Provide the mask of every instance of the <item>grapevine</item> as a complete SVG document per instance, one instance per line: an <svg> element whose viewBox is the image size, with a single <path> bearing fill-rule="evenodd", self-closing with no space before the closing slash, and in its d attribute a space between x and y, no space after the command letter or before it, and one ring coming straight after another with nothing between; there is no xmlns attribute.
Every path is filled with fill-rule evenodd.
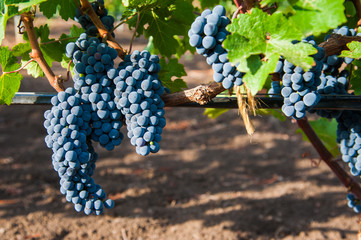
<svg viewBox="0 0 361 240"><path fill-rule="evenodd" d="M280 113L296 122L323 160L339 179L348 192L346 204L357 213L361 212L361 188L355 177L361 176L361 116L358 111L345 107L325 106L334 100L350 99L357 102L361 92L360 78L361 74L361 35L360 31L361 5L360 1L327 0L286 2L278 0L272 1L235 0L219 6L220 1L199 1L199 6L185 0L167 1L122 1L119 15L107 8L108 1L69 0L61 2L46 0L24 0L0 2L0 43L6 39L5 29L9 20L16 15L20 16L19 29L23 29L24 43L0 47L0 63L2 71L0 78L0 104L10 105L19 90L23 71L35 78L44 76L56 92L49 102L51 108L44 113L45 145L52 150L52 165L60 180L60 192L74 207L77 212L100 215L104 208L113 208L114 202L94 180L95 162L99 159L93 145L97 144L109 151L121 146L125 136L120 131L125 124L127 139L134 147L137 154L146 158L161 151L162 132L166 130L166 107L193 104L206 106L220 97L235 101L242 117L258 109L254 99L277 103L281 111L272 111L276 117ZM189 90L183 78L186 73L180 61L187 54L201 54L212 73L212 81ZM46 24L39 26L35 24L40 13L49 19L58 16L64 21L75 20L69 34L64 34L55 39L49 39L51 28ZM126 24L133 33L128 50L124 45L116 29ZM148 43L147 48L131 51L134 38L144 36ZM338 123L332 127L325 127L329 132L320 127L313 129L307 119L310 115L328 126ZM61 63L68 77L64 77L53 70L53 62ZM343 169L335 159L338 155L348 169ZM336 135L331 145L324 135ZM66 89L65 84L71 75L71 86ZM225 110L214 110L213 115L219 115ZM272 108L263 102L258 105L267 108Z"/></svg>

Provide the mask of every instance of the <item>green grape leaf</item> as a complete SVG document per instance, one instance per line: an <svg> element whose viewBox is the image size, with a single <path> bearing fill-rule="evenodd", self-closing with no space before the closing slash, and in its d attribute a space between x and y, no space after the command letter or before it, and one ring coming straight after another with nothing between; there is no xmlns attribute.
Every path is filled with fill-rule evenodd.
<svg viewBox="0 0 361 240"><path fill-rule="evenodd" d="M34 78L43 77L44 77L44 73L41 68L36 61L33 61L28 64L26 63L30 60L27 58L21 60L22 67L23 66L26 64L27 64L26 67L23 68L26 69L29 76L30 75L34 77Z"/></svg>
<svg viewBox="0 0 361 240"><path fill-rule="evenodd" d="M47 0L46 2L42 2L39 6L40 10L47 18L51 18L52 17L58 12L62 19L67 20L70 18L73 19L75 15L77 6L76 5L76 1L72 0L60 0L62 1L56 0Z"/></svg>
<svg viewBox="0 0 361 240"><path fill-rule="evenodd" d="M270 6L277 3L277 10L278 12L282 12L285 14L290 14L288 13L294 14L295 12L292 2L295 2L291 0L264 0L260 3L262 8L265 8L267 5Z"/></svg>
<svg viewBox="0 0 361 240"><path fill-rule="evenodd" d="M301 40L303 36L296 28L296 26L289 22L285 16L281 13L274 13L273 15L269 15L261 10L259 9L252 9L251 14L242 14L227 27L232 34L225 40L224 44L225 48L229 50L228 57L233 63L241 63L238 69L243 70L247 69L244 59L250 57L251 55L266 54L276 54L281 55L294 64L303 68L306 70L310 69L313 63L313 58L308 56L316 53L316 49L312 47L312 45L300 42L301 43L293 44L293 40Z"/></svg>
<svg viewBox="0 0 361 240"><path fill-rule="evenodd" d="M266 61L261 61L258 56L254 56L250 57L251 61L250 60L251 71L246 74L243 78L243 82L247 83L247 88L250 90L252 95L256 95L258 91L262 89L270 73L273 72L276 67L277 63L279 59L279 55L275 54L271 54L273 55L269 55L269 59Z"/></svg>
<svg viewBox="0 0 361 240"><path fill-rule="evenodd" d="M345 8L343 4L345 0L316 0L312 1L306 0L300 0L295 3L293 7L296 11L289 19L294 22L295 26L306 36L312 35L318 35L322 33L326 32L330 29L334 29L346 21L346 17L344 13Z"/></svg>
<svg viewBox="0 0 361 240"><path fill-rule="evenodd" d="M5 0L5 3L6 5L18 7L18 10L21 11L25 9L29 8L34 5L37 5L43 2L48 1L46 0Z"/></svg>
<svg viewBox="0 0 361 240"><path fill-rule="evenodd" d="M3 73L0 77L0 104L5 104L10 105L15 94L19 89L21 80L22 80L23 76L17 72L15 73L5 74ZM17 63L17 59L16 58L7 47L0 47L0 64L3 72L8 72L16 70L20 68L20 64Z"/></svg>
<svg viewBox="0 0 361 240"><path fill-rule="evenodd" d="M272 15L269 15L261 10L254 8L251 13L241 14L226 28L233 34L228 36L224 43L224 47L228 50L228 57L231 62L236 65L238 70L247 73L244 78L244 82L247 82L247 87L250 88L253 95L262 88L269 74L273 72L280 56L284 57L295 65L301 67L305 70L310 69L314 63L313 58L308 56L317 52L315 48L309 44L301 42L294 44L294 40L301 40L303 36L301 32L297 29L295 25L289 22L287 18L282 13L277 12ZM260 54L265 55L261 62L259 58Z"/></svg>
<svg viewBox="0 0 361 240"><path fill-rule="evenodd" d="M353 90L355 95L360 95L361 93L361 80L360 82L361 76L361 61L359 60L355 60L351 63L354 65L354 69L352 70L351 79L350 81L351 85L350 89Z"/></svg>
<svg viewBox="0 0 361 240"><path fill-rule="evenodd" d="M351 16L351 17L355 16L357 12L355 7L353 3L350 1L345 1L344 4L345 8L345 12L347 16Z"/></svg>
<svg viewBox="0 0 361 240"><path fill-rule="evenodd" d="M337 127L337 122L335 119L329 120L325 118L318 118L320 119L314 121L310 121L310 124L315 132L327 149L331 152L334 157L338 156L340 154L339 151L336 139L337 139L337 133L336 135ZM297 131L295 132L302 133L303 137L303 140L310 141L301 129L295 130Z"/></svg>
<svg viewBox="0 0 361 240"><path fill-rule="evenodd" d="M163 86L169 88L172 92L176 92L181 91L186 88L187 88L187 84L179 77L186 76L186 72L185 72L183 64L180 64L176 58L169 58L167 62L165 58L161 58L160 60L161 70L159 73L159 78L162 82Z"/></svg>
<svg viewBox="0 0 361 240"><path fill-rule="evenodd" d="M153 37L155 49L156 47L163 56L169 57L176 52L176 50L179 46L178 41L174 37L174 35L183 35L185 32L185 26L181 24L173 19L168 19L164 18L159 14L154 11L152 11L145 16L150 16L148 19L149 27L145 30L144 34L146 38Z"/></svg>
<svg viewBox="0 0 361 240"><path fill-rule="evenodd" d="M180 23L188 25L190 26L193 22L195 18L195 16L193 12L194 9L192 4L190 2L183 0L175 0L173 5L170 6L170 10L172 13L172 17L178 22L182 22Z"/></svg>
<svg viewBox="0 0 361 240"><path fill-rule="evenodd" d="M229 109L215 108L206 108L204 112L204 115L208 116L210 118L214 119L227 112L228 110L229 112Z"/></svg>
<svg viewBox="0 0 361 240"><path fill-rule="evenodd" d="M122 4L127 8L132 8L136 9L147 8L152 7L154 5L161 4L161 2L163 1L155 0L122 0ZM171 3L167 0L165 1L162 2L164 2Z"/></svg>
<svg viewBox="0 0 361 240"><path fill-rule="evenodd" d="M16 45L12 48L12 54L16 57L22 56L26 54L29 54L30 50L31 52L31 47L29 42L25 43L20 43Z"/></svg>
<svg viewBox="0 0 361 240"><path fill-rule="evenodd" d="M208 7L213 7L221 2L219 1L221 0L200 0L201 8L204 9Z"/></svg>
<svg viewBox="0 0 361 240"><path fill-rule="evenodd" d="M194 8L190 0L170 0L136 1L138 0L130 1L123 1L123 3L130 7L124 13L129 16L133 16L136 8L140 18L136 15L131 18L127 23L130 28L134 28L138 25L136 32L138 36L144 35L144 37L148 39L153 38L152 43L147 48L151 47L161 55L170 58L173 54L177 57L184 54L184 53L189 47L188 39L187 35L190 24L192 23L195 17L193 12Z"/></svg>
<svg viewBox="0 0 361 240"><path fill-rule="evenodd" d="M348 42L347 47L350 49L348 50L343 50L341 53L340 57L347 57L356 59L360 59L361 57L361 42L354 41L349 43Z"/></svg>

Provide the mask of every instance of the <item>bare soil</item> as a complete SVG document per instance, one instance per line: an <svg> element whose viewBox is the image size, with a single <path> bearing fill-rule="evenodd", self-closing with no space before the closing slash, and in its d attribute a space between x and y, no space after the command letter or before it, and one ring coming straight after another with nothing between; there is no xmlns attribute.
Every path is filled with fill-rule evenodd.
<svg viewBox="0 0 361 240"><path fill-rule="evenodd" d="M280 239L285 240L357 239L358 217L346 205L346 190L325 164L319 162L318 156L309 143L303 142L301 136L295 133L297 126L290 121L282 122L268 116L253 117L256 132L252 137L248 136L236 110L231 110L216 119L210 119L203 115L203 109L181 108L166 108L167 125L162 136L161 150L156 154L146 157L138 156L126 137L120 146L110 153L97 145L96 150L100 156L94 178L115 201L116 206L101 216L86 216L75 211L72 204L67 203L59 191L59 179L51 164L51 150L46 147L44 140L46 132L43 126L43 114L50 106L12 106L0 106L0 240L40 239L55 240L59 239L162 240L190 239L253 240ZM211 80L212 72L200 56L190 61L184 60L188 74L186 80L191 86ZM27 77L22 82L21 91L53 91L45 79L34 79ZM130 37L130 32L118 31L121 43ZM59 24L55 27L60 32L66 31L70 26ZM145 41L138 41L134 49L143 49ZM9 31L7 39L8 43L14 41ZM57 73L61 72L61 68L54 68Z"/></svg>

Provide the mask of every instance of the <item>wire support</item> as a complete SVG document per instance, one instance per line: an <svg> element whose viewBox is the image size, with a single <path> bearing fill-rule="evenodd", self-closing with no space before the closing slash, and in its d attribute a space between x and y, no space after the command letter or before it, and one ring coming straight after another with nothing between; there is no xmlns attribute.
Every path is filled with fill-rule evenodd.
<svg viewBox="0 0 361 240"><path fill-rule="evenodd" d="M361 96L343 95L323 95L320 102L312 108L316 110L318 109L329 110L361 110ZM51 105L50 101L52 97L56 95L56 93L38 92L17 92L14 97L12 101L12 105ZM238 109L237 98L234 96L221 95L214 98L208 103L204 105L201 105L197 103L189 103L177 105L172 107L187 107L210 108ZM255 95L255 99L258 103L258 109L277 109L282 107L283 103L283 98L279 95L274 95L273 97L269 97L264 94Z"/></svg>

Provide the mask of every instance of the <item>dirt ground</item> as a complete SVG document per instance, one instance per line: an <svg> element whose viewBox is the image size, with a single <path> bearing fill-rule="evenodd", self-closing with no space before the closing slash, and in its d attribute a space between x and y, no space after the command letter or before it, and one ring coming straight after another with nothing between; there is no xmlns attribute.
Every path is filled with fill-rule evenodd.
<svg viewBox="0 0 361 240"><path fill-rule="evenodd" d="M346 190L325 164L319 162L318 156L309 143L302 142L301 136L294 133L297 127L291 121L281 122L271 117L260 116L252 118L257 130L253 137L248 137L236 110L232 110L214 120L204 117L202 109L180 108L166 108L167 125L162 136L161 150L156 154L146 157L138 156L126 137L119 147L109 152L96 145L96 150L100 156L94 178L115 201L116 206L101 216L87 216L76 212L59 192L59 179L51 164L51 150L46 148L44 141L46 132L43 126L43 113L49 106L12 106L0 106L0 240L40 239L53 240L63 239L156 240L183 240L188 239L215 240L265 240L270 239L289 240L356 239L358 228L358 217L346 205ZM186 63L188 75L185 79L192 86L210 80L212 72L200 56ZM44 79L24 78L20 91L53 91ZM130 37L130 32L117 32L121 42ZM142 49L146 43L138 41L134 49ZM56 25L59 32L66 31L67 25ZM9 33L4 45L13 40Z"/></svg>

